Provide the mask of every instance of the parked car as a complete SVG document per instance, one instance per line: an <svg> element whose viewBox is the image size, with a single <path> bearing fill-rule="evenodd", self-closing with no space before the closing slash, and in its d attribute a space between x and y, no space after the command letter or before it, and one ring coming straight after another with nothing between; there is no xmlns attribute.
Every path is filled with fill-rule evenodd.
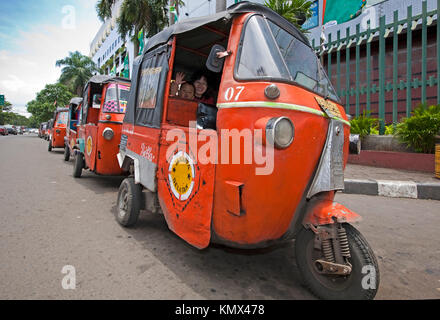
<svg viewBox="0 0 440 320"><path fill-rule="evenodd" d="M17 135L17 131L14 126L10 125L8 125L4 126L7 128L9 134L16 135Z"/></svg>
<svg viewBox="0 0 440 320"><path fill-rule="evenodd" d="M6 127L4 126L0 126L0 134L3 135L8 135L8 131Z"/></svg>

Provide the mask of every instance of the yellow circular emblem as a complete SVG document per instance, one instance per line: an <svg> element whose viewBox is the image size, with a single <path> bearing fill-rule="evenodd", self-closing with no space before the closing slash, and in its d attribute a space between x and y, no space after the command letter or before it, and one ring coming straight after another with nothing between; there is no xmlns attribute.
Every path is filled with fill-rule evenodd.
<svg viewBox="0 0 440 320"><path fill-rule="evenodd" d="M174 155L170 162L169 169L169 180L172 192L176 198L182 201L188 199L193 189L194 185L194 180L195 176L194 165L192 160L189 155L181 151Z"/></svg>
<svg viewBox="0 0 440 320"><path fill-rule="evenodd" d="M92 151L92 148L93 144L91 136L90 135L87 139L86 148L87 155L91 156L90 155Z"/></svg>

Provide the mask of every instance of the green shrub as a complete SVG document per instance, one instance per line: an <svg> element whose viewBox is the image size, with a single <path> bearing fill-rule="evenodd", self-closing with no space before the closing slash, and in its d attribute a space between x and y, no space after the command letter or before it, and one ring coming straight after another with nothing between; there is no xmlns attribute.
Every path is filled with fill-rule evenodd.
<svg viewBox="0 0 440 320"><path fill-rule="evenodd" d="M435 143L435 136L440 132L440 105L436 105L428 107L425 105L421 105L412 111L412 117L408 118L403 118L401 122L397 125L396 134L399 140L408 146L413 148L416 152L427 153L434 153Z"/></svg>
<svg viewBox="0 0 440 320"><path fill-rule="evenodd" d="M363 114L351 120L350 123L351 124L350 133L355 134L359 134L359 135L361 139L368 135L377 133L378 135L378 130L379 120L376 118L371 118L369 113L368 113L364 110Z"/></svg>

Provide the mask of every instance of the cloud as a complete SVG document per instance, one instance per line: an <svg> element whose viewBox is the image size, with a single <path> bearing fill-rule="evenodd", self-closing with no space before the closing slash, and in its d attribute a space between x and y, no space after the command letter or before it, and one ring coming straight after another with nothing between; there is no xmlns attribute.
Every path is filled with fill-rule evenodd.
<svg viewBox="0 0 440 320"><path fill-rule="evenodd" d="M14 111L21 113L25 112L25 105L36 97L36 94L48 84L57 82L62 69L55 66L56 61L68 56L69 52L78 51L88 56L90 48L90 43L101 25L95 14L88 14L86 19L80 19L81 13L77 8L75 28L71 29L63 28L62 21L63 15L60 11L60 19L52 24L44 23L33 25L25 31L17 30L11 49L0 50L0 93L5 94L7 100L12 103ZM94 11L94 2L90 1L86 8L92 6Z"/></svg>

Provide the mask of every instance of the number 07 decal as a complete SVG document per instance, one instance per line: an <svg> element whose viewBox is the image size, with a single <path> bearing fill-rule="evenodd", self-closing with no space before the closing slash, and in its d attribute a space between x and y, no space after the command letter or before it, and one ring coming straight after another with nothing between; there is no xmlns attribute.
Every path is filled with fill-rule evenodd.
<svg viewBox="0 0 440 320"><path fill-rule="evenodd" d="M230 101L233 99L235 100L233 101L238 101L239 98L242 92L244 91L245 87L243 86L239 86L235 87L230 87L226 90L225 95L224 97L226 101ZM237 94L236 92L237 90Z"/></svg>

